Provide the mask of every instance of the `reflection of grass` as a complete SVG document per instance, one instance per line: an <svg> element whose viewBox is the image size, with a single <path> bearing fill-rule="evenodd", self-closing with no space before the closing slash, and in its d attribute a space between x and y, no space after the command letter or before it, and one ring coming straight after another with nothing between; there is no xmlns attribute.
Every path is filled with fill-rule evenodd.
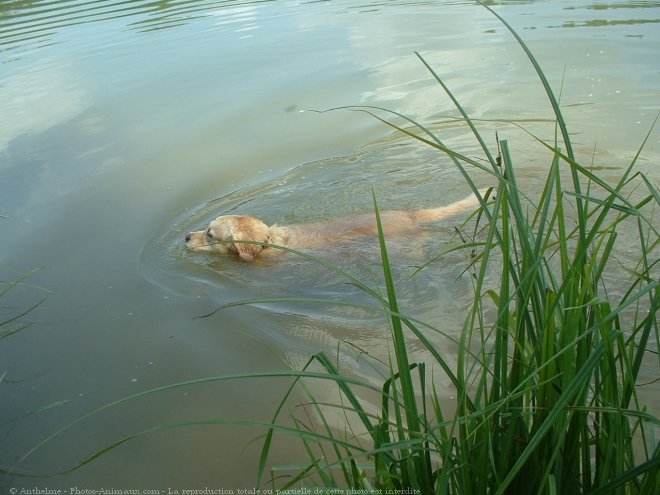
<svg viewBox="0 0 660 495"><path fill-rule="evenodd" d="M39 301L24 309L5 317L0 317L0 340L4 339L21 331L28 327L31 324L22 320L30 313L46 300L41 298ZM11 282L4 281L0 281L0 301L8 297L12 291L24 285L23 282L32 274L37 270L34 270Z"/></svg>
<svg viewBox="0 0 660 495"><path fill-rule="evenodd" d="M637 19L615 20L595 19L581 22L566 22L560 27L564 28L585 27L600 27L624 25L646 24L651 23L660 23L660 19Z"/></svg>
<svg viewBox="0 0 660 495"><path fill-rule="evenodd" d="M174 427L219 424L262 426L266 430L256 484L267 478L268 460L275 433L288 434L301 441L309 456L303 463L271 471L272 483L282 489L318 485L386 493L521 494L562 494L657 493L660 456L651 431L659 421L645 410L638 395L640 370L648 355L647 348L658 347L658 231L648 213L660 200L660 193L643 174L633 172L639 151L616 184L608 184L576 159L557 99L531 53L517 37L535 67L554 110L563 145L537 140L549 152L545 185L533 202L516 177L516 169L506 140L498 153L491 153L473 122L434 71L420 58L454 102L484 151L488 166L445 147L438 137L413 120L391 112L384 119L378 108L363 109L389 125L450 156L475 194L478 190L471 167L488 174L496 184L496 194L481 198L480 214L489 224L481 239L463 247L477 252L474 268L474 297L457 344L458 362L454 368L428 336L437 329L400 311L384 236L379 234L385 294L342 270L319 261L373 297L390 321L391 355L388 372L380 387L341 373L335 363L323 353L313 356L302 371L214 377L152 389L104 406L77 421L127 401L172 388L222 380L269 377L294 378L290 390L275 407L272 421L264 424L248 420L205 419L162 425L123 438L85 459L75 469L139 435ZM626 233L636 231L638 259L617 278L616 296L607 282L621 265L616 256L623 225ZM448 415L434 383L434 370L443 370L456 388L456 412ZM342 400L323 404L304 383L313 381L336 386ZM428 350L429 362L412 362L405 340L412 335ZM280 421L295 389L310 399L292 412L293 427ZM359 391L377 392L380 406L373 413L360 397ZM330 423L329 414L338 411L347 418L342 429ZM496 288L487 284L487 272L500 274ZM408 128L394 123L393 118L404 118ZM353 304L345 301L323 301L328 304Z"/></svg>

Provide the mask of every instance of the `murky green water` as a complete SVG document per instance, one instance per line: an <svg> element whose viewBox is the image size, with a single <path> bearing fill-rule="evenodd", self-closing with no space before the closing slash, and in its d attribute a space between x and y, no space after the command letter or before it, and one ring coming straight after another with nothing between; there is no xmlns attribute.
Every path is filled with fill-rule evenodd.
<svg viewBox="0 0 660 495"><path fill-rule="evenodd" d="M242 211L279 223L304 222L370 210L373 188L382 207L409 208L447 202L465 196L464 184L449 160L400 136L367 115L348 111L309 112L353 104L386 106L437 129L447 143L474 157L480 154L463 125L445 117L457 114L413 53L419 50L443 78L494 145L494 131L510 140L522 180L532 193L538 188L549 160L528 135L495 120L515 120L548 140L552 137L551 111L526 57L496 19L471 2L335 2L180 0L4 0L0 8L0 202L0 280L13 280L36 267L40 269L0 304L3 318L18 314L48 294L45 302L23 319L32 326L0 343L0 465L11 466L38 442L77 417L118 398L171 383L210 376L298 367L314 352L335 350L339 341L349 342L377 357L387 356L386 327L378 316L362 311L289 304L230 309L205 319L194 319L227 302L261 296L299 296L370 301L346 281L301 259L255 266L191 255L182 248L182 235L220 213ZM602 176L614 180L636 152L660 107L660 2L506 1L493 3L533 49L561 99L580 157L603 167ZM75 472L48 479L3 476L0 487L101 488L251 488L259 453L255 427L208 426L160 432L136 439ZM30 473L65 471L112 441L159 424L195 419L222 418L268 420L288 383L262 380L207 384L175 389L127 403L76 425L19 465ZM392 243L403 307L455 335L471 296L462 255L446 256L416 277L409 278L420 263L457 242L450 221L422 238ZM377 252L358 245L326 256L371 281ZM654 130L638 166L658 183L659 135ZM284 440L279 445L274 462L287 465L299 461L297 447ZM370 376L362 361L347 353L341 360L346 369Z"/></svg>

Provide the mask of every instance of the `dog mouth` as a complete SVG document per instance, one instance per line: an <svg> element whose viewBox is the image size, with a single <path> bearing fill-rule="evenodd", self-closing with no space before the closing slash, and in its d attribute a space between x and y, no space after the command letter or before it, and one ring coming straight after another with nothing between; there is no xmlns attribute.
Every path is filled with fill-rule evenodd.
<svg viewBox="0 0 660 495"><path fill-rule="evenodd" d="M185 246L188 250L195 251L196 251L200 250L200 246L195 241L195 237L193 232L189 233L184 236Z"/></svg>

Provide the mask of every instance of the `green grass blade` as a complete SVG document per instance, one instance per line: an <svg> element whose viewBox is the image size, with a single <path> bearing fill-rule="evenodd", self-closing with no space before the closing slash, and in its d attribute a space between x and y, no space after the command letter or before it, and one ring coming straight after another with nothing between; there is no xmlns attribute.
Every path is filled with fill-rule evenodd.
<svg viewBox="0 0 660 495"><path fill-rule="evenodd" d="M557 99L547 79L536 58L519 35L511 26L507 21L489 6L478 0L474 0L486 9L500 21L508 30L513 36L526 54L540 79L553 110L562 135L563 140L566 147L568 156L574 160L575 158L569 133Z"/></svg>
<svg viewBox="0 0 660 495"><path fill-rule="evenodd" d="M365 381L343 375L302 371L272 371L270 372L262 372L222 375L184 381L153 388L109 402L102 406L93 410L60 428L30 449L18 459L17 465L22 463L45 445L74 426L100 413L111 409L121 404L154 394L178 388L210 383L242 379L273 378L293 378L298 377L323 380L341 383L349 383L354 386L361 387L380 393L380 388Z"/></svg>
<svg viewBox="0 0 660 495"><path fill-rule="evenodd" d="M414 53L416 55L435 79L441 86L465 120L478 142L487 158L494 170L498 169L497 163L490 152L476 126L463 107L444 82L418 51Z"/></svg>
<svg viewBox="0 0 660 495"><path fill-rule="evenodd" d="M496 491L494 495L501 495L506 491L516 475L520 472L524 465L531 457L549 432L562 417L565 413L568 406L571 401L579 392L584 390L590 376L598 364L604 353L604 346L598 346L592 353L566 389L557 400L556 404L549 413L546 419L536 432L529 442Z"/></svg>

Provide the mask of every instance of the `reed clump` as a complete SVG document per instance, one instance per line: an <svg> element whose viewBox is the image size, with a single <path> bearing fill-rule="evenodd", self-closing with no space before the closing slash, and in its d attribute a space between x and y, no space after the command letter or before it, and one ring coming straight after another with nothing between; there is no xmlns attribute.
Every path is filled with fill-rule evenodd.
<svg viewBox="0 0 660 495"><path fill-rule="evenodd" d="M314 356L308 365L319 363L341 391L342 401L329 406L309 397L316 421L296 419L310 459L299 466L297 476L278 471L273 479L285 490L303 483L365 490L369 493L394 493L505 494L654 494L658 491L660 459L656 437L658 420L645 409L638 395L640 369L646 360L657 360L658 337L657 314L659 308L657 266L658 232L644 212L659 201L658 192L641 174L631 174L633 164L614 187L604 183L553 146L547 179L537 204L532 211L516 181L515 168L506 140L493 172L498 184L494 197L483 197L481 213L490 220L484 239L468 247L480 249L474 275L474 299L460 335L457 366L453 367L428 335L434 328L400 312L383 235L380 240L386 295L374 294L389 317L393 357L380 393L382 403L379 414L369 413L358 396L355 384L348 382L325 353ZM622 275L616 253L619 227L628 221L638 225L639 260ZM429 369L442 368L456 389L456 413L447 417ZM339 432L324 420L328 407L346 410L361 421L362 433ZM425 345L431 360L411 363L405 339L411 332ZM647 193L632 203L622 191L636 180L647 186ZM495 257L500 274L497 288L486 287L485 278ZM279 414L275 416L264 445L260 476L264 476L265 461ZM567 184L560 171L563 163L578 171L578 182ZM614 268L616 288L610 291ZM467 183L477 191L467 174Z"/></svg>

